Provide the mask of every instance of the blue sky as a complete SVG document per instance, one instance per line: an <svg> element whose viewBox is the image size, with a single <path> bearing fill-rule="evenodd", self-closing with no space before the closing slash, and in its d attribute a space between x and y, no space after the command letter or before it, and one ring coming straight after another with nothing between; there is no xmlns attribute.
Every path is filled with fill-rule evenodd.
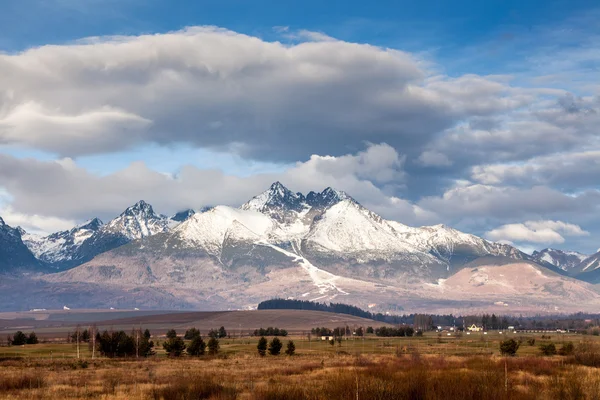
<svg viewBox="0 0 600 400"><path fill-rule="evenodd" d="M496 240L506 240L527 249L554 246L592 252L600 247L597 212L600 202L593 169L581 174L582 167L597 164L597 122L600 67L600 7L594 1L420 1L340 2L108 0L6 0L0 4L0 74L0 157L0 179L0 213L8 222L38 231L60 230L95 214L106 219L142 196L167 212L219 202L237 204L264 188L271 179L280 179L293 189L305 191L331 184L347 191L385 217L414 225L445 223ZM55 171L43 202L34 202L41 172ZM88 195L99 199L74 206L65 198ZM82 180L102 189L78 192Z"/></svg>

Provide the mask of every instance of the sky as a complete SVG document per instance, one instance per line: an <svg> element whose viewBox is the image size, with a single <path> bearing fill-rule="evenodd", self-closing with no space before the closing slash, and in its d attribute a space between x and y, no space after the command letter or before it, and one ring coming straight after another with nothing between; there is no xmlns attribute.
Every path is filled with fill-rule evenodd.
<svg viewBox="0 0 600 400"><path fill-rule="evenodd" d="M600 5L595 1L431 1L309 1L5 0L0 3L0 216L8 223L39 234L66 229L93 217L109 220L142 198L163 214L218 204L240 205L278 180L294 191L321 190L328 186L345 191L381 216L413 226L443 224L496 241L511 243L526 251L548 247L593 254L600 246L600 23Z"/></svg>

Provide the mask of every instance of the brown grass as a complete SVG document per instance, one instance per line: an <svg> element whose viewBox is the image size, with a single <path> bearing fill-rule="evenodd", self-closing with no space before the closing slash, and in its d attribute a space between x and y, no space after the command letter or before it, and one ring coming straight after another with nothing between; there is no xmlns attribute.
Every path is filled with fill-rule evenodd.
<svg viewBox="0 0 600 400"><path fill-rule="evenodd" d="M573 356L544 357L529 355L518 357L442 355L421 354L414 350L406 353L392 352L385 354L301 353L292 357L283 356L262 358L249 353L233 353L223 358L189 358L175 359L159 358L135 360L101 359L83 361L64 359L14 359L0 360L0 399L134 399L175 400L198 399L290 400L299 399L315 400L360 399L415 399L434 400L451 398L492 400L553 399L600 400L600 374L595 366L600 350L595 344L579 343Z"/></svg>

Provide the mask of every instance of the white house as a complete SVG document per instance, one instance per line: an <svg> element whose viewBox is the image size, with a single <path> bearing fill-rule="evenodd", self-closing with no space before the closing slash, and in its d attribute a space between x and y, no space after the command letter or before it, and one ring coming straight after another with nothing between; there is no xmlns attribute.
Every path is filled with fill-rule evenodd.
<svg viewBox="0 0 600 400"><path fill-rule="evenodd" d="M483 330L483 327L478 326L474 324L471 324L473 325L467 327L467 330L473 332L479 332Z"/></svg>

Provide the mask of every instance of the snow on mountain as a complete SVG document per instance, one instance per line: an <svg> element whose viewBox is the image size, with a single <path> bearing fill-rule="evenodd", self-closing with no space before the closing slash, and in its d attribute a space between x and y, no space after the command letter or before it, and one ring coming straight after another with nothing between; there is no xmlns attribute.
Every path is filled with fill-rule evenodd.
<svg viewBox="0 0 600 400"><path fill-rule="evenodd" d="M464 233L445 225L425 226L416 228L407 226L394 221L387 221L398 233L403 240L451 265L459 265L470 261L478 257L489 255L500 256L507 256L517 259L528 259L527 255L521 252L514 247L502 244L490 242L484 239L471 234Z"/></svg>
<svg viewBox="0 0 600 400"><path fill-rule="evenodd" d="M34 255L43 262L51 264L72 260L76 257L77 251L82 244L93 235L102 227L102 222L97 218L95 218L69 230L54 233L45 237L27 233L23 235L24 242Z"/></svg>
<svg viewBox="0 0 600 400"><path fill-rule="evenodd" d="M539 263L546 263L557 267L565 271L571 271L583 262L588 256L574 251L565 251L549 248L547 248L540 251L534 251L532 255L533 260Z"/></svg>
<svg viewBox="0 0 600 400"><path fill-rule="evenodd" d="M2 218L0 218L0 272L7 273L13 273L25 271L39 271L44 269L42 263L39 262L23 242L21 235L24 230L17 228L13 228L6 224Z"/></svg>
<svg viewBox="0 0 600 400"><path fill-rule="evenodd" d="M133 240L144 238L155 234L169 231L170 227L179 224L164 216L156 214L150 204L140 201L127 209L117 217L106 224L95 218L69 230L54 233L44 237L25 233L23 238L26 245L33 254L40 260L55 269L62 270L74 267L90 260L97 255L128 243Z"/></svg>
<svg viewBox="0 0 600 400"><path fill-rule="evenodd" d="M236 237L231 227L235 228L234 223L241 225L254 234L256 240L266 236L274 230L276 223L269 217L257 211L249 209L237 209L225 206L217 206L203 213L195 214L176 228L174 230L172 235L180 240L183 247L192 248L200 248L205 250L209 254L217 256L221 253L223 243L228 233ZM240 239L247 239L250 235L244 232ZM237 232L243 232L238 226Z"/></svg>
<svg viewBox="0 0 600 400"><path fill-rule="evenodd" d="M379 303L403 300L418 307L419 301L410 303L411 299L425 299L436 307L450 297L454 303L476 307L494 304L496 293L526 305L529 294L548 307L555 303L563 306L562 298L573 299L563 292L569 287L584 294L591 293L591 286L556 274L547 268L531 263L528 256L511 246L499 244L442 225L419 227L410 227L394 221L389 221L365 208L345 193L328 188L321 192L294 193L277 181L269 189L238 208L219 206L193 213L183 213L181 223L172 228L173 219L157 215L148 204L140 202L84 240L80 251L90 258L83 265L46 278L57 284L109 284L115 286L146 288L149 284L154 288L199 304L227 304L245 307L272 296L296 297L325 301L344 295L343 301L364 306L363 302ZM473 263L485 256L490 256L485 269L478 270ZM501 255L515 266L492 266ZM528 293L504 287L526 282ZM519 280L520 267L527 282ZM473 296L464 292L474 286Z"/></svg>
<svg viewBox="0 0 600 400"><path fill-rule="evenodd" d="M169 230L169 222L167 217L155 213L151 205L142 200L130 207L129 207L119 216L111 221L102 228L102 233L114 233L122 235L131 240L139 239L153 235L157 233L166 232Z"/></svg>

